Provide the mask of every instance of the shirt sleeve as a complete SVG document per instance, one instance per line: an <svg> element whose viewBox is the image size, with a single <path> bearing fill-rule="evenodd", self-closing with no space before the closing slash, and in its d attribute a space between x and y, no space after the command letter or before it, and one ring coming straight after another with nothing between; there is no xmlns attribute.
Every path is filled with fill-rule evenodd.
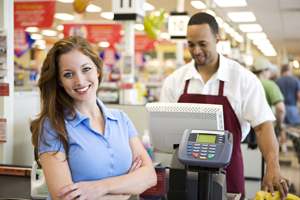
<svg viewBox="0 0 300 200"><path fill-rule="evenodd" d="M128 132L128 139L129 139L135 136L138 136L138 134L132 122L128 116L128 115L124 113L124 114L126 121Z"/></svg>
<svg viewBox="0 0 300 200"><path fill-rule="evenodd" d="M65 148L64 150L63 144L61 144L58 138L58 134L53 128L50 123L48 119L46 119L43 125L43 131L39 140L39 147L38 156L39 156L44 153L58 151L66 153Z"/></svg>
<svg viewBox="0 0 300 200"><path fill-rule="evenodd" d="M276 83L272 82L271 82L269 90L270 90L269 93L272 106L273 105L274 105L279 102L284 101L284 99L283 95L280 90L280 89Z"/></svg>
<svg viewBox="0 0 300 200"><path fill-rule="evenodd" d="M159 102L166 103L177 103L177 100L175 96L176 92L174 91L174 87L175 85L172 78L173 74L170 74L165 80L162 87L160 96L159 101Z"/></svg>

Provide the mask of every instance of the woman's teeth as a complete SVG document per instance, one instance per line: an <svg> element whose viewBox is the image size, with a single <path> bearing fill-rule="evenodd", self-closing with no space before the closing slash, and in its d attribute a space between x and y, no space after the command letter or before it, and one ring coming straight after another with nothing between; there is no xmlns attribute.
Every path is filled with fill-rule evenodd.
<svg viewBox="0 0 300 200"><path fill-rule="evenodd" d="M89 87L90 86L86 86L85 88L80 89L76 89L76 91L81 92L86 91Z"/></svg>

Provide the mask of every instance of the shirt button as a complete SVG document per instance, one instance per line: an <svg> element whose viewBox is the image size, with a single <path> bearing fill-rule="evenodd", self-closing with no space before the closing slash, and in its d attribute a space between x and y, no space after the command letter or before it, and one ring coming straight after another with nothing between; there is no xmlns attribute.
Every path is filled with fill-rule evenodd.
<svg viewBox="0 0 300 200"><path fill-rule="evenodd" d="M107 145L108 148L111 148L111 145Z"/></svg>
<svg viewBox="0 0 300 200"><path fill-rule="evenodd" d="M114 157L112 153L111 156L112 159Z"/></svg>
<svg viewBox="0 0 300 200"><path fill-rule="evenodd" d="M113 165L111 165L110 168L113 168Z"/></svg>

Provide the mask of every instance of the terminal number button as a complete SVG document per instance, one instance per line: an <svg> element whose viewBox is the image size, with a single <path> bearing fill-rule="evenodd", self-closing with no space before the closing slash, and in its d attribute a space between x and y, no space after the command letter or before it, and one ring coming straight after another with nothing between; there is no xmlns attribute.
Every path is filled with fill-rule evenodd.
<svg viewBox="0 0 300 200"><path fill-rule="evenodd" d="M206 157L200 156L202 157L198 157L201 159L206 159Z"/></svg>
<svg viewBox="0 0 300 200"><path fill-rule="evenodd" d="M214 157L216 155L214 154L209 154L208 157L210 159Z"/></svg>

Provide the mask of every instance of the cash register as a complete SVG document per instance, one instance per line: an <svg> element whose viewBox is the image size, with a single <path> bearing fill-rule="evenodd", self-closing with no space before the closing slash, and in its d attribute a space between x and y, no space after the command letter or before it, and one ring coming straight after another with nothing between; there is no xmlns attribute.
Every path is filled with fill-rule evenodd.
<svg viewBox="0 0 300 200"><path fill-rule="evenodd" d="M232 134L224 129L223 112L222 105L206 104L178 103L148 103L146 106L149 129L152 139L154 153L155 152L172 154L172 159L170 164L169 177L169 187L167 191L167 199L175 200L179 199L184 200L196 199L201 200L211 200L240 199L241 194L227 194L226 187L226 173L221 169L226 167L230 163L233 141ZM188 184L188 173L198 174L196 184L197 192L195 195L191 189L191 184Z"/></svg>

